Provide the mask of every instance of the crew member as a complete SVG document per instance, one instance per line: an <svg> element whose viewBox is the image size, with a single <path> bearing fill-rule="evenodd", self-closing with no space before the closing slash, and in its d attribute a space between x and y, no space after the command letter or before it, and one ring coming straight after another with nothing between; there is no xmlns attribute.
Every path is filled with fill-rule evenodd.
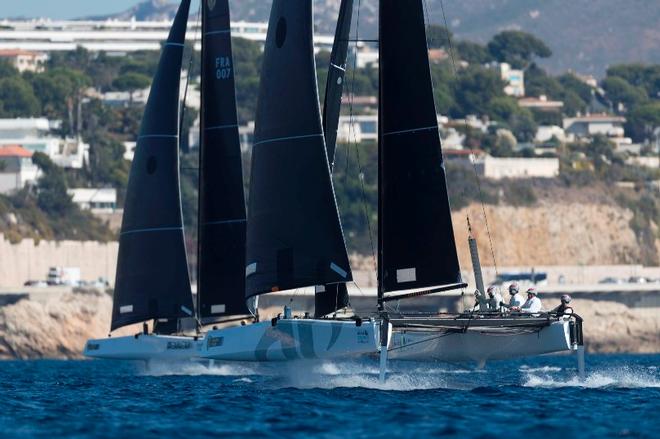
<svg viewBox="0 0 660 439"><path fill-rule="evenodd" d="M504 307L511 309L520 309L524 302L522 295L519 294L519 286L516 282L512 282L509 287L509 291L510 297L509 304L503 304Z"/></svg>
<svg viewBox="0 0 660 439"><path fill-rule="evenodd" d="M559 305L550 311L551 313L555 313L560 316L573 313L573 310L569 305L571 301L571 297L567 294L565 294L561 296L561 301L560 305Z"/></svg>
<svg viewBox="0 0 660 439"><path fill-rule="evenodd" d="M529 298L525 302L520 309L521 312L526 313L539 313L542 309L542 305L541 300L537 297L538 295L536 288L532 287L527 290L527 296Z"/></svg>
<svg viewBox="0 0 660 439"><path fill-rule="evenodd" d="M491 312L495 311L499 311L502 303L502 297L500 293L500 290L498 286L491 286L487 289L488 297L488 308Z"/></svg>

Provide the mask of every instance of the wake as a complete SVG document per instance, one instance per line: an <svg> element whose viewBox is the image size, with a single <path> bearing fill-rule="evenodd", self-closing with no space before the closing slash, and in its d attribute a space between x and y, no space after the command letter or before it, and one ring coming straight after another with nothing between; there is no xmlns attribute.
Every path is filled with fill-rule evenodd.
<svg viewBox="0 0 660 439"><path fill-rule="evenodd" d="M585 388L627 388L631 389L640 388L660 388L660 379L654 368L642 368L620 367L618 368L611 368L589 372L584 380L580 380L577 376L566 377L565 379L547 374L541 374L536 370L530 369L524 378L523 387L558 388L574 387Z"/></svg>

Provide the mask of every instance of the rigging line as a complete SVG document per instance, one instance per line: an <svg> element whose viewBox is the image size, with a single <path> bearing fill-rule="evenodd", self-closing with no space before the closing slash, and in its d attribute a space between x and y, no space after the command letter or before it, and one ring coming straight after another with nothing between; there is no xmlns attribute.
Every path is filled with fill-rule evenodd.
<svg viewBox="0 0 660 439"><path fill-rule="evenodd" d="M471 161L478 189L479 196L482 212L484 216L485 224L489 241L490 250L495 270L496 275L499 275L495 254L490 228L484 205L482 188L475 161L472 159ZM448 26L444 6L444 0L440 0L442 15L447 37L449 52L452 65L454 80L453 87L455 93L457 90L456 80L458 76L455 57ZM466 132L465 133L466 139L467 139L469 128L466 116L464 122ZM426 0L423 1L426 5Z"/></svg>
<svg viewBox="0 0 660 439"><path fill-rule="evenodd" d="M359 179L361 184L361 193L365 219L367 224L374 268L377 269L377 265L373 237L371 222L366 197L364 179L364 174L360 160L359 147L357 143L357 135L353 126L354 122L353 115L353 106L355 83L355 75L357 68L357 55L359 35L361 0L358 0L358 8L356 22L356 36L354 48L354 52L353 67L351 85L351 93L349 97L349 133L351 129L353 133L353 144L355 148L359 175ZM350 148L350 140L347 149L348 151ZM348 164L348 153L347 155L347 166Z"/></svg>
<svg viewBox="0 0 660 439"><path fill-rule="evenodd" d="M194 60L195 48L198 38L198 33L200 29L201 14L202 2L200 2L197 15L197 26L194 35L194 39L189 60L188 70L187 74L185 87L184 90L184 94L181 106L181 112L179 124L179 135L181 136L183 129L183 125L185 117L186 107L186 103L190 81L192 73L192 69Z"/></svg>

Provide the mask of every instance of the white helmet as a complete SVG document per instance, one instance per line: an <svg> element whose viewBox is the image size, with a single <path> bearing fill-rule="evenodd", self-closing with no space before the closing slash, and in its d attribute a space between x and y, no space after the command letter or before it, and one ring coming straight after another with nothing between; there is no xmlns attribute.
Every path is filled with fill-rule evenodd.
<svg viewBox="0 0 660 439"><path fill-rule="evenodd" d="M512 282L509 287L509 293L512 295L514 295L518 293L519 291L519 286L517 282Z"/></svg>
<svg viewBox="0 0 660 439"><path fill-rule="evenodd" d="M487 290L487 293L491 296L493 296L500 293L500 290L498 286L492 285L494 286L490 286Z"/></svg>
<svg viewBox="0 0 660 439"><path fill-rule="evenodd" d="M527 294L531 294L535 296L538 296L538 293L536 289L537 288L531 287L527 289Z"/></svg>
<svg viewBox="0 0 660 439"><path fill-rule="evenodd" d="M571 302L571 298L570 295L566 294L565 294L561 296L561 302L565 304L567 304Z"/></svg>

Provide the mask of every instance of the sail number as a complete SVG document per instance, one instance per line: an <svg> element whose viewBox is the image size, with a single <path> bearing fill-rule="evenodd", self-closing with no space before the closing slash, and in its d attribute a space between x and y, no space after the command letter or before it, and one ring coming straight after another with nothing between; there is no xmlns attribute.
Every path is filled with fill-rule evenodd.
<svg viewBox="0 0 660 439"><path fill-rule="evenodd" d="M226 56L221 56L216 58L215 66L216 70L216 79L224 80L230 78L232 69L231 66L231 61L230 57Z"/></svg>

